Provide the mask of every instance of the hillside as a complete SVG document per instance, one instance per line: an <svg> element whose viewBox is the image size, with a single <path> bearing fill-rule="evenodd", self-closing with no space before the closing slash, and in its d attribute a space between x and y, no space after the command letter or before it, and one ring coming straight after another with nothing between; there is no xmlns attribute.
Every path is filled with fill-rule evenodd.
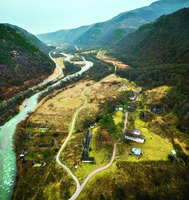
<svg viewBox="0 0 189 200"><path fill-rule="evenodd" d="M49 46L48 46L40 40L37 37L23 29L17 26L10 24L4 24L6 25L13 29L14 29L22 36L29 41L32 45L36 46L40 50L45 53L49 53L49 51L53 48Z"/></svg>
<svg viewBox="0 0 189 200"><path fill-rule="evenodd" d="M127 35L135 30L142 25L153 21L162 15L172 13L182 8L189 6L189 0L160 0L148 6L134 10L119 14L119 15L105 22L99 23L92 25L69 30L61 30L57 32L37 35L38 38L45 42L68 43L66 42L73 43L79 45L89 45L87 46L96 45L114 45Z"/></svg>
<svg viewBox="0 0 189 200"><path fill-rule="evenodd" d="M53 72L54 67L54 63L53 63L45 52L49 51L47 46L45 45L34 36L30 34L26 31L18 27L12 25L6 24L0 24L0 56L1 54L0 61L0 101L9 98L14 94L20 90L31 86L38 83Z"/></svg>
<svg viewBox="0 0 189 200"><path fill-rule="evenodd" d="M164 108L169 112L172 110L178 117L177 127L183 131L189 132L189 123L188 125L189 115L188 111L189 109L189 86L188 82L189 78L189 40L188 36L189 26L189 8L185 8L170 15L160 17L156 22L142 26L135 32L129 35L119 43L117 49L113 51L116 52L112 54L132 66L129 70L119 70L118 73L120 76L128 78L136 82L137 84L149 89L155 88L159 86L167 85L172 87L168 94L159 102L159 106Z"/></svg>
<svg viewBox="0 0 189 200"><path fill-rule="evenodd" d="M145 25L141 27L135 32L129 35L122 40L118 43L119 49L122 52L128 57L135 61L139 60L148 63L153 63L157 64L166 63L189 63L189 49L188 47L189 43L189 39L187 34L189 30L189 9L184 9L179 11L174 14L160 17L156 22ZM126 59L127 63L129 61Z"/></svg>

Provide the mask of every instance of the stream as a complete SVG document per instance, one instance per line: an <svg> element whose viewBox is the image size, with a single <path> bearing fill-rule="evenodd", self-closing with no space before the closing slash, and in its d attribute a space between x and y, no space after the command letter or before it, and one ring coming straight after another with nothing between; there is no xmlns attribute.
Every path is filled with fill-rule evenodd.
<svg viewBox="0 0 189 200"><path fill-rule="evenodd" d="M77 76L81 75L82 74L86 71L93 66L93 63L89 61L86 61L84 57L82 57L83 61L82 61L85 65L86 66L82 67L80 71L75 73L76 74L69 75L63 78L59 81L53 84L42 91L38 93L37 93L26 100L24 101L23 105L18 114L13 117L2 126L0 128L0 200L10 200L13 192L15 182L16 170L16 154L12 148L13 136L16 129L17 124L24 120L29 114L29 113L34 111L38 102L38 97L49 89L55 87L61 83L72 79ZM39 84L39 86L44 85L49 82L52 81L52 77L50 80L46 79L43 83ZM70 61L71 56L73 55L65 54L63 55L67 56L67 61ZM54 79L58 78L57 77L57 76L53 78Z"/></svg>

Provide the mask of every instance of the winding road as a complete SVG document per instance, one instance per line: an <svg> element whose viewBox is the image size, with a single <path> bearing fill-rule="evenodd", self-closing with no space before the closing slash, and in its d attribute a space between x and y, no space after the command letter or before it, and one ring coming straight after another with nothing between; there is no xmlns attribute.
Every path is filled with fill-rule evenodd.
<svg viewBox="0 0 189 200"><path fill-rule="evenodd" d="M20 110L18 114L13 117L3 125L0 129L0 199L6 200L10 199L13 191L16 172L16 157L15 153L12 148L12 143L13 137L16 127L18 123L26 118L29 114L29 113L34 111L38 102L38 97L43 93L47 91L51 88L54 88L61 83L72 79L80 75L91 68L93 65L93 63L89 61L84 60L85 64L85 65L80 71L75 73L76 74L69 75L52 84L45 89L37 93L29 98L22 104L22 108ZM48 78L40 84L31 88L32 89L36 89L41 86L58 78L58 76L62 74L62 69L58 66L60 65L56 64L56 68L58 69L58 73L54 74L50 77ZM70 129L73 130L74 126ZM52 58L50 54L48 55ZM75 115L75 119L76 121L76 117ZM74 180L77 181L77 179ZM73 125L75 124L74 122Z"/></svg>
<svg viewBox="0 0 189 200"><path fill-rule="evenodd" d="M111 166L115 158L116 150L116 144L114 144L114 147L111 160L110 161L108 164L93 171L89 174L83 182L84 183L80 184L77 178L66 165L62 164L62 163L60 160L60 155L64 149L67 143L71 137L74 129L76 120L79 113L88 103L88 100L86 96L85 97L85 92L90 88L94 86L94 85L98 83L95 83L95 84L91 86L86 88L83 90L81 95L84 100L84 102L82 106L78 109L76 111L74 114L71 124L69 133L66 139L62 145L56 157L56 162L64 168L71 176L75 181L76 183L76 190L75 192L69 200L75 200L79 195L85 186L92 176L99 172L108 168Z"/></svg>

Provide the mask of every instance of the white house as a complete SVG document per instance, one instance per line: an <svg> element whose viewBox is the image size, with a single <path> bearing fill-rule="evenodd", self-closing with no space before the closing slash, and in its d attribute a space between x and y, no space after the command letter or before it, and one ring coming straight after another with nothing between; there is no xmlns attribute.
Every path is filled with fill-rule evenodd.
<svg viewBox="0 0 189 200"><path fill-rule="evenodd" d="M144 143L145 139L145 137L141 135L131 134L125 134L125 139L133 141L140 143Z"/></svg>

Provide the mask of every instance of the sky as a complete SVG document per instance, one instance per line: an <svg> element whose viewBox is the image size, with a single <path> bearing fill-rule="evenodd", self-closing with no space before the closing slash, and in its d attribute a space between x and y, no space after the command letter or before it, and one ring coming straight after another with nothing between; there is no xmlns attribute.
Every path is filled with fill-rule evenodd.
<svg viewBox="0 0 189 200"><path fill-rule="evenodd" d="M150 5L153 1L154 2L158 0L0 0L0 23L9 23L20 27L24 29L33 34L45 33L52 32L63 29L77 28L78 27L108 20L123 12Z"/></svg>

